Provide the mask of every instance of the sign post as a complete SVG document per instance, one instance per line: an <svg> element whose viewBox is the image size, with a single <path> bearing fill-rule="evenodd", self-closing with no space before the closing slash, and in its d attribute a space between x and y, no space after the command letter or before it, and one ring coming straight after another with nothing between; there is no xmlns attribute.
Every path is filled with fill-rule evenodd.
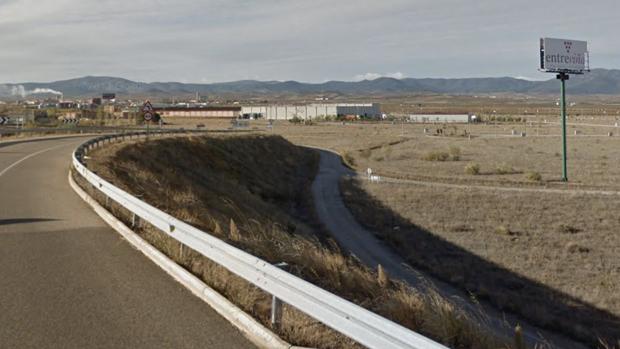
<svg viewBox="0 0 620 349"><path fill-rule="evenodd" d="M567 160L567 127L566 104L566 90L565 88L566 80L569 80L569 75L565 73L561 73L556 76L561 82L561 98L560 102L562 123L562 143L563 155L562 159L563 163L562 170L562 181L568 181Z"/></svg>
<svg viewBox="0 0 620 349"><path fill-rule="evenodd" d="M152 105L150 101L148 99L144 104L142 108L143 114L144 119L146 123L147 132L146 137L148 139L150 131L150 123L153 118L153 114L154 110Z"/></svg>
<svg viewBox="0 0 620 349"><path fill-rule="evenodd" d="M540 66L539 70L543 72L557 73L556 77L561 83L561 93L560 102L561 114L562 136L562 148L563 152L562 159L562 181L568 182L567 157L567 124L566 101L566 81L569 80L570 74L583 74L589 71L589 53L587 50L587 42L567 39L540 38Z"/></svg>

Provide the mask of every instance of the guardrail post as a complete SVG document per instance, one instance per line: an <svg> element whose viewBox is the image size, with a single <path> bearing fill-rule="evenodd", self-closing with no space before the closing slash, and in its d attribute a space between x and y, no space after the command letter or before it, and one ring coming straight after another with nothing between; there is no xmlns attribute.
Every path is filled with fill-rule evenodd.
<svg viewBox="0 0 620 349"><path fill-rule="evenodd" d="M132 228L135 228L137 223L138 223L139 218L137 217L135 213L132 213L132 218L131 222Z"/></svg>
<svg viewBox="0 0 620 349"><path fill-rule="evenodd" d="M281 324L282 316L282 301L275 296L272 296L271 315L271 322L272 328L277 329L279 329Z"/></svg>
<svg viewBox="0 0 620 349"><path fill-rule="evenodd" d="M279 329L282 321L283 304L281 300L274 295L272 295L271 314L271 326L275 329ZM280 269L287 270L288 264L284 262L279 263L274 265Z"/></svg>

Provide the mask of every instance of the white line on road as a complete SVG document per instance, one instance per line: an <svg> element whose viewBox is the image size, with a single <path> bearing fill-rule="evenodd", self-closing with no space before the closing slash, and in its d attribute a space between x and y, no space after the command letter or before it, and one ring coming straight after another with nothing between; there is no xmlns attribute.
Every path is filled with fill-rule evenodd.
<svg viewBox="0 0 620 349"><path fill-rule="evenodd" d="M46 152L65 146L69 145L67 144L63 144L44 149L28 155L18 160L10 165L0 172L0 177L1 177L10 170L21 163L22 162L28 159Z"/></svg>

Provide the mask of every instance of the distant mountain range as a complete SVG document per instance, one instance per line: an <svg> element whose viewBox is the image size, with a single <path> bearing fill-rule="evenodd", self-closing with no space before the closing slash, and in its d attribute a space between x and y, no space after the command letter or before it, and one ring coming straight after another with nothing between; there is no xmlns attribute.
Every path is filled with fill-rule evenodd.
<svg viewBox="0 0 620 349"><path fill-rule="evenodd" d="M201 84L188 84L173 82L142 83L114 77L96 77L92 76L48 83L34 83L0 84L0 97L24 97L30 95L51 94L62 94L73 97L83 97L96 96L106 92L113 92L121 97L138 96L187 95L198 93L202 95L223 95L227 94L244 95L293 94L330 94L353 95L389 95L419 93L460 94L516 93L527 94L558 94L559 84L550 73L551 80L541 81L531 81L508 77L492 78L467 78L455 79L407 78L403 79L385 78L355 82L333 81L322 83L304 83L293 81L261 81L247 80L223 83ZM620 70L596 69L584 76L571 76L569 83L569 93L574 94L600 94L611 95L620 94Z"/></svg>

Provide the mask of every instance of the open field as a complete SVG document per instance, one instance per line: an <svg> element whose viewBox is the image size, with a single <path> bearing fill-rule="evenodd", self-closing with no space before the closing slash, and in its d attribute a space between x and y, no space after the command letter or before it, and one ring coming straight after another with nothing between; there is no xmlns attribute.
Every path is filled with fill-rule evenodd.
<svg viewBox="0 0 620 349"><path fill-rule="evenodd" d="M620 196L607 197L536 193L513 193L380 183L359 182L350 180L342 183L346 204L361 223L369 228L407 259L411 264L455 285L459 285L476 297L489 300L501 309L521 314L543 326L564 332L593 343L599 335L609 340L620 338L620 238L617 233L620 222L616 214L620 208Z"/></svg>
<svg viewBox="0 0 620 349"><path fill-rule="evenodd" d="M432 293L422 294L400 282L391 280L379 271L370 270L352 258L342 254L317 223L314 217L308 185L316 171L317 153L294 146L280 137L250 136L213 136L204 137L175 138L129 144L118 144L90 153L89 167L128 191L163 210L272 263L286 262L291 272L320 286L454 348L512 348L510 344L503 343L485 333L480 324L481 319L473 319L462 313L451 302ZM146 226L138 232L156 246L265 324L269 321L269 296L195 253L180 248L179 244ZM292 307L286 307L282 328L279 332L284 338L298 345L326 348L356 347L354 343L295 311ZM123 216L122 210L112 207L118 215Z"/></svg>
<svg viewBox="0 0 620 349"><path fill-rule="evenodd" d="M561 157L560 129L557 117L522 116L527 122L500 122L476 125L423 125L394 122L374 123L315 123L311 125L294 125L288 122L278 122L269 130L263 121L252 121L249 127L265 134L279 134L296 144L334 149L344 155L347 162L363 173L370 166L377 175L426 181L431 186L414 186L410 184L342 182L347 203L361 222L373 230L416 266L465 289L481 299L486 299L504 309L520 313L538 323L587 341L595 348L597 337L604 337L613 345L619 339L620 295L620 242L616 236L620 224L616 214L620 206L619 196L606 196L499 191L434 187L431 183L454 183L537 189L535 188L619 190L620 130L615 126L616 116L576 116L569 119L569 183L560 183ZM221 121L206 128L229 127L229 123ZM444 129L443 136L435 136L438 128ZM467 169L473 164L479 168L473 172Z"/></svg>
<svg viewBox="0 0 620 349"><path fill-rule="evenodd" d="M620 338L620 284L620 241L616 235L620 224L616 213L620 207L620 196L604 196L462 189L394 184L379 184L343 182L347 203L361 222L375 231L413 264L496 304L501 308L523 314L543 325L595 343L597 336L603 336L611 342ZM434 182L538 188L580 189L587 188L617 190L620 137L590 136L602 133L598 127L576 126L581 135L569 138L569 173L571 184L559 183L560 169L558 125L540 127L539 133L550 137L510 137L511 129L524 129L522 124L479 125L457 126L475 137L428 137L422 128L434 129L436 125L399 125L319 124L315 126L281 126L274 129L294 142L335 149L362 172L371 166L375 173ZM426 155L433 152L444 152L456 158L443 161L429 160ZM467 174L465 168L472 163L480 164L480 174ZM528 173L540 173L542 180L528 179Z"/></svg>

